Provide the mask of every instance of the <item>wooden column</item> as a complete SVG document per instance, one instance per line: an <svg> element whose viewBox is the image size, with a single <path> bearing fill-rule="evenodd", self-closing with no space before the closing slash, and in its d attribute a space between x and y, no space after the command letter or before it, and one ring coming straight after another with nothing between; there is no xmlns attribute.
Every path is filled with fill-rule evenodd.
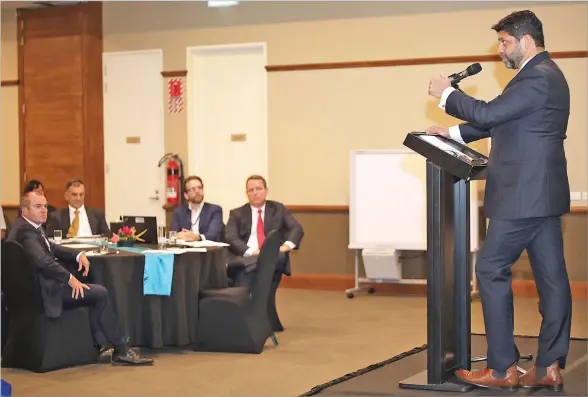
<svg viewBox="0 0 588 397"><path fill-rule="evenodd" d="M86 190L86 206L104 208L103 92L102 75L102 2L90 2L78 5L19 10L17 14L19 48L19 103L21 192L26 180L39 179L44 184L48 202L60 208L66 205L63 195L67 180L74 178L84 179Z"/></svg>

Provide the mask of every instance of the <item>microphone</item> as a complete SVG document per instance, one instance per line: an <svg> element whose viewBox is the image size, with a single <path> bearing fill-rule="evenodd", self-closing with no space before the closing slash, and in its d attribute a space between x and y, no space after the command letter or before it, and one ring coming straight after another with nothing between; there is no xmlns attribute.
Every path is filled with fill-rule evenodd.
<svg viewBox="0 0 588 397"><path fill-rule="evenodd" d="M464 71L457 73L455 73L449 76L448 77L453 85L455 85L465 78L472 76L480 72L482 69L481 65L478 62L467 67Z"/></svg>

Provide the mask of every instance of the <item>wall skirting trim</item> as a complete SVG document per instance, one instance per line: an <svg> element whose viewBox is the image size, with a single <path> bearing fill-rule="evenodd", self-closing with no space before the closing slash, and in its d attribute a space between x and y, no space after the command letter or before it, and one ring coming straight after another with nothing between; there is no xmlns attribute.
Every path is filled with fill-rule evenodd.
<svg viewBox="0 0 588 397"><path fill-rule="evenodd" d="M349 212L349 206L345 205L287 205L287 207L290 211L297 212L320 213L334 213ZM570 210L570 213L588 213L588 206L584 205L573 205ZM19 209L19 204L6 203L1 205L5 209ZM164 205L163 208L168 212L172 212L175 208L174 206L170 206Z"/></svg>
<svg viewBox="0 0 588 397"><path fill-rule="evenodd" d="M354 287L354 275L330 274L294 274L290 277L283 277L280 286L284 288L315 290L320 290L341 291L342 295L345 289ZM380 292L405 295L418 295L422 296L426 295L426 285L402 284L379 284L375 283L373 286L376 292ZM535 285L534 280L518 280L514 279L512 283L513 293L515 296L528 297L538 297ZM588 282L572 281L571 284L572 295L573 299L579 299L584 300L588 299Z"/></svg>

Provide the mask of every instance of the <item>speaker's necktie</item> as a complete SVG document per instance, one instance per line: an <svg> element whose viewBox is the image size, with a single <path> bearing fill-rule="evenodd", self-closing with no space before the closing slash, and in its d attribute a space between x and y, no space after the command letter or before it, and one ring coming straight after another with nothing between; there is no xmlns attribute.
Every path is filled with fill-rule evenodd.
<svg viewBox="0 0 588 397"><path fill-rule="evenodd" d="M79 225L79 211L77 208L74 212L74 218L66 235L67 238L69 238L77 236Z"/></svg>
<svg viewBox="0 0 588 397"><path fill-rule="evenodd" d="M260 208L258 211L257 232L258 247L260 250L265 239L264 224L262 217L262 211Z"/></svg>

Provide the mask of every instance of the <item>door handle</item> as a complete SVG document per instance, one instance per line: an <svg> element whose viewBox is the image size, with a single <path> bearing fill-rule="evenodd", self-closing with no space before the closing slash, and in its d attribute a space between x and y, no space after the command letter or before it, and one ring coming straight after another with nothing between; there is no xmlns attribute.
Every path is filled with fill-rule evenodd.
<svg viewBox="0 0 588 397"><path fill-rule="evenodd" d="M155 190L155 196L150 197L147 199L152 200L157 200L161 199L159 197L159 190Z"/></svg>

